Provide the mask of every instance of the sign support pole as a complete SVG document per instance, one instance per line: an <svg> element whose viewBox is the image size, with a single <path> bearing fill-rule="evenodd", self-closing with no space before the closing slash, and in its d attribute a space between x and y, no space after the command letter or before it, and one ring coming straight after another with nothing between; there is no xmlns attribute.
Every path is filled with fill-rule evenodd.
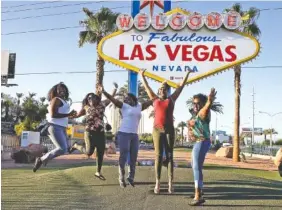
<svg viewBox="0 0 282 210"><path fill-rule="evenodd" d="M137 98L138 96L138 73L132 71L128 71L128 92L134 94ZM133 18L139 13L140 9L140 0L132 0L132 9L131 14Z"/></svg>
<svg viewBox="0 0 282 210"><path fill-rule="evenodd" d="M164 12L167 12L171 10L171 0L165 0L164 3ZM171 87L169 87L168 90L168 95L171 95Z"/></svg>
<svg viewBox="0 0 282 210"><path fill-rule="evenodd" d="M133 94L138 98L138 73L132 71L128 71L128 93L132 93ZM131 14L133 18L140 12L140 0L132 0ZM128 153L127 162L128 165L130 165L130 153Z"/></svg>

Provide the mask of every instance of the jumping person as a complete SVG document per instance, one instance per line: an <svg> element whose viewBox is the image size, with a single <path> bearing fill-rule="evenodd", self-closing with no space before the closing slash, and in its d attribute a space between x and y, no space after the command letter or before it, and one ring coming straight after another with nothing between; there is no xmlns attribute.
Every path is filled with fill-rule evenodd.
<svg viewBox="0 0 282 210"><path fill-rule="evenodd" d="M36 172L40 168L42 164L46 165L48 161L58 156L62 155L66 153L68 149L68 144L67 139L66 128L68 124L68 118L76 114L75 110L70 111L70 106L67 102L69 99L69 92L67 86L63 83L59 83L54 86L49 90L47 98L50 103L48 107L48 112L46 116L48 123L48 128L49 136L51 140L56 147L56 148L51 151L47 153L43 156L36 159L35 164L33 168L33 172Z"/></svg>
<svg viewBox="0 0 282 210"><path fill-rule="evenodd" d="M119 101L109 94L101 87L102 92L115 106L121 109L122 118L121 123L117 137L120 149L119 166L119 183L122 188L126 187L125 178L125 166L127 158L129 153L129 159L128 176L127 181L130 185L134 187L134 183L135 169L139 147L138 128L141 117L141 112L146 109L152 104L152 100L139 104L137 99L135 95L128 93L126 97L123 102Z"/></svg>
<svg viewBox="0 0 282 210"><path fill-rule="evenodd" d="M84 141L85 141L83 145L81 145L76 142L73 144L69 151L71 154L74 150L78 150L85 154L89 157L94 153L96 147L96 170L95 177L105 181L105 177L101 174L101 170L103 162L103 158L105 150L105 135L104 124L105 108L109 105L111 101L107 99L101 102L101 97L93 93L88 93L83 100L82 105L82 109L73 117L76 118L86 115L86 123L84 137ZM114 83L115 87L112 94L115 95L118 87L116 83Z"/></svg>
<svg viewBox="0 0 282 210"><path fill-rule="evenodd" d="M192 116L188 123L188 131L189 139L195 142L192 152L192 165L194 178L195 188L195 193L194 198L190 204L190 205L195 206L200 205L205 202L203 195L203 175L202 170L205 157L209 149L211 144L210 137L210 108L212 104L216 97L216 92L214 88L212 88L210 93L208 97L203 94L198 94L193 96L193 107Z"/></svg>
<svg viewBox="0 0 282 210"><path fill-rule="evenodd" d="M175 138L175 133L173 121L173 114L175 102L181 93L187 81L190 71L186 75L181 84L175 91L171 96L168 96L168 86L166 82L162 84L158 91L158 97L149 86L147 81L144 75L145 71L141 69L140 73L142 80L143 84L148 95L153 102L154 111L155 113L153 131L153 138L156 158L155 159L155 164L156 184L154 190L155 195L160 193L160 184L161 172L163 161L163 153L164 147L167 149L166 154L168 161L168 175L169 179L168 184L168 192L171 193L173 192L173 188L172 184L173 180L173 150Z"/></svg>

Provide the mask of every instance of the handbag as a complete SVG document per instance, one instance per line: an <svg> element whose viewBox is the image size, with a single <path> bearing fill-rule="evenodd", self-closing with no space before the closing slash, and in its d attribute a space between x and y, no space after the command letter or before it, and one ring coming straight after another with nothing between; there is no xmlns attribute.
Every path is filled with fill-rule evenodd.
<svg viewBox="0 0 282 210"><path fill-rule="evenodd" d="M111 129L112 131L112 127L108 122L106 115L104 115L104 116L106 120L105 129L108 133Z"/></svg>

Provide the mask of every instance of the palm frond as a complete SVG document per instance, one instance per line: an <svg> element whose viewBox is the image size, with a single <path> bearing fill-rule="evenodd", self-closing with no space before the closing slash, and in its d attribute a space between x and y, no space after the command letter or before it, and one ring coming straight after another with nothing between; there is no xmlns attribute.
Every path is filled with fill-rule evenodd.
<svg viewBox="0 0 282 210"><path fill-rule="evenodd" d="M94 32L90 31L81 31L79 34L79 44L78 42L79 47L81 47L86 43L96 43L97 41L97 36Z"/></svg>
<svg viewBox="0 0 282 210"><path fill-rule="evenodd" d="M233 10L239 13L239 15L242 11L242 8L240 3L236 3L232 5L231 10Z"/></svg>
<svg viewBox="0 0 282 210"><path fill-rule="evenodd" d="M253 24L247 25L247 26L243 28L243 32L250 34L251 36L258 37L260 36L261 32L257 24L256 23L256 22L251 23Z"/></svg>
<svg viewBox="0 0 282 210"><path fill-rule="evenodd" d="M258 19L260 15L260 10L254 7L251 7L246 13L248 14L250 19Z"/></svg>
<svg viewBox="0 0 282 210"><path fill-rule="evenodd" d="M216 113L224 114L223 113L223 108L224 106L218 102L215 102L215 100L212 104L210 109ZM188 107L190 113L193 112L193 97L189 98L186 102L186 106Z"/></svg>
<svg viewBox="0 0 282 210"><path fill-rule="evenodd" d="M83 8L83 11L89 19L92 19L94 17L93 12L92 12L87 8Z"/></svg>

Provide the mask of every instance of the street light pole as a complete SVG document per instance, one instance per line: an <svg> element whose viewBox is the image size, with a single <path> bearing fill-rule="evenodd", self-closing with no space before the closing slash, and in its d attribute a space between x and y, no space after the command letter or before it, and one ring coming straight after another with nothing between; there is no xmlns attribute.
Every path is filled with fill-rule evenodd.
<svg viewBox="0 0 282 210"><path fill-rule="evenodd" d="M255 97L254 86L253 88L253 92L252 97L253 95L253 102L252 100L253 104L253 108L252 106L253 111L252 120L252 132L251 147L251 157L252 155L253 150L254 138L254 130L255 116L255 104L254 95Z"/></svg>

